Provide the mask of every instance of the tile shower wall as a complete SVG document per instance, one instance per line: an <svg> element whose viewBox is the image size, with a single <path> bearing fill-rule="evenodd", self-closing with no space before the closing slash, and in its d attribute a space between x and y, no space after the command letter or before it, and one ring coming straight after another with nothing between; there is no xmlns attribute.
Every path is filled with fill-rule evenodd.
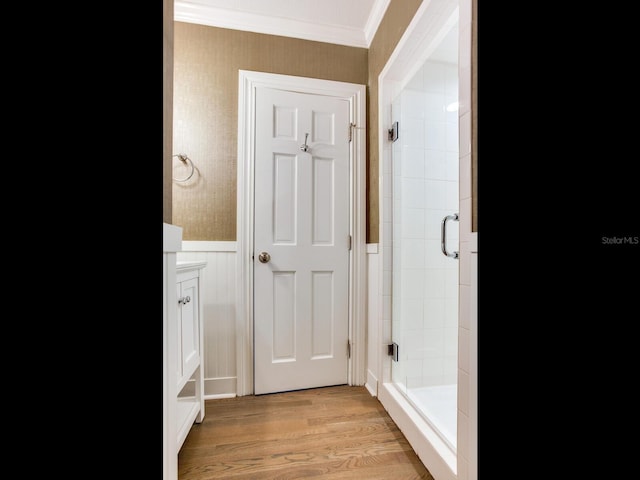
<svg viewBox="0 0 640 480"><path fill-rule="evenodd" d="M428 60L411 80L392 104L392 119L399 122L399 136L392 146L393 196L393 330L402 332L399 343L401 360L393 380L402 380L407 388L457 383L458 313L458 261L444 256L441 250L441 222L444 217L458 212L459 204L458 187L458 66ZM447 224L447 251L458 251L458 222L450 220Z"/></svg>

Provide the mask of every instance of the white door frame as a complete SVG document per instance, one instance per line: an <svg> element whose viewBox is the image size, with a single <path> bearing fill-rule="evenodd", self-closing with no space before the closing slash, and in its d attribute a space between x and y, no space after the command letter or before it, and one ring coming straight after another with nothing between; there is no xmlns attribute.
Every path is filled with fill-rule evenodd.
<svg viewBox="0 0 640 480"><path fill-rule="evenodd" d="M350 122L354 125L350 153L350 233L352 237L349 271L349 339L351 347L348 365L348 385L364 385L366 377L366 337L365 333L366 317L366 157L366 86L358 84L252 71L239 70L238 149L237 176L237 233L236 348L237 396L253 394L253 321L253 286L254 212L253 203L254 199L255 119L255 98L257 86L336 97L350 101Z"/></svg>

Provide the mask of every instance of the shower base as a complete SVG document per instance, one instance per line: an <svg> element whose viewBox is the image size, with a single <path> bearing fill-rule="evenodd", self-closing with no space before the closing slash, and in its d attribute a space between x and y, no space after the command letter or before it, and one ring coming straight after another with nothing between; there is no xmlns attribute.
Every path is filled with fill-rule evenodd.
<svg viewBox="0 0 640 480"><path fill-rule="evenodd" d="M457 384L452 384L448 385L440 385L406 389L400 389L405 392L409 400L425 419L440 433L443 438L455 451L457 447Z"/></svg>

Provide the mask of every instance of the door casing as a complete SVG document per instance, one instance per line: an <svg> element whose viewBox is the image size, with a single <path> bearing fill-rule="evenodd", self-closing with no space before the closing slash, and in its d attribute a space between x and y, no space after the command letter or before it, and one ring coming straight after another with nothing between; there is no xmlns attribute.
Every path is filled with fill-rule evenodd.
<svg viewBox="0 0 640 480"><path fill-rule="evenodd" d="M236 302L236 363L237 383L236 392L238 396L253 394L253 289L254 218L253 199L255 144L255 90L258 86L341 98L349 101L352 138L350 149L350 233L352 237L352 246L349 263L349 327L350 355L348 363L348 385L364 385L366 377L366 337L365 333L367 292L366 271L366 87L359 84L260 72L239 70L237 193L237 248L236 263L237 267Z"/></svg>

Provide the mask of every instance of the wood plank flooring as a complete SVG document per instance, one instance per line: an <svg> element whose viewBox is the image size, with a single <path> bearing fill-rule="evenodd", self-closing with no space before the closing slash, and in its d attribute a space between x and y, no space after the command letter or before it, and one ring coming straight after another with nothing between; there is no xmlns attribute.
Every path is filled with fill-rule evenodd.
<svg viewBox="0 0 640 480"><path fill-rule="evenodd" d="M201 424L194 424L178 455L178 480L235 479L281 480L314 478L323 479L394 480L433 479L398 428L378 400L370 395L365 387L352 387L346 385L273 394L210 400L205 401L205 418Z"/></svg>

